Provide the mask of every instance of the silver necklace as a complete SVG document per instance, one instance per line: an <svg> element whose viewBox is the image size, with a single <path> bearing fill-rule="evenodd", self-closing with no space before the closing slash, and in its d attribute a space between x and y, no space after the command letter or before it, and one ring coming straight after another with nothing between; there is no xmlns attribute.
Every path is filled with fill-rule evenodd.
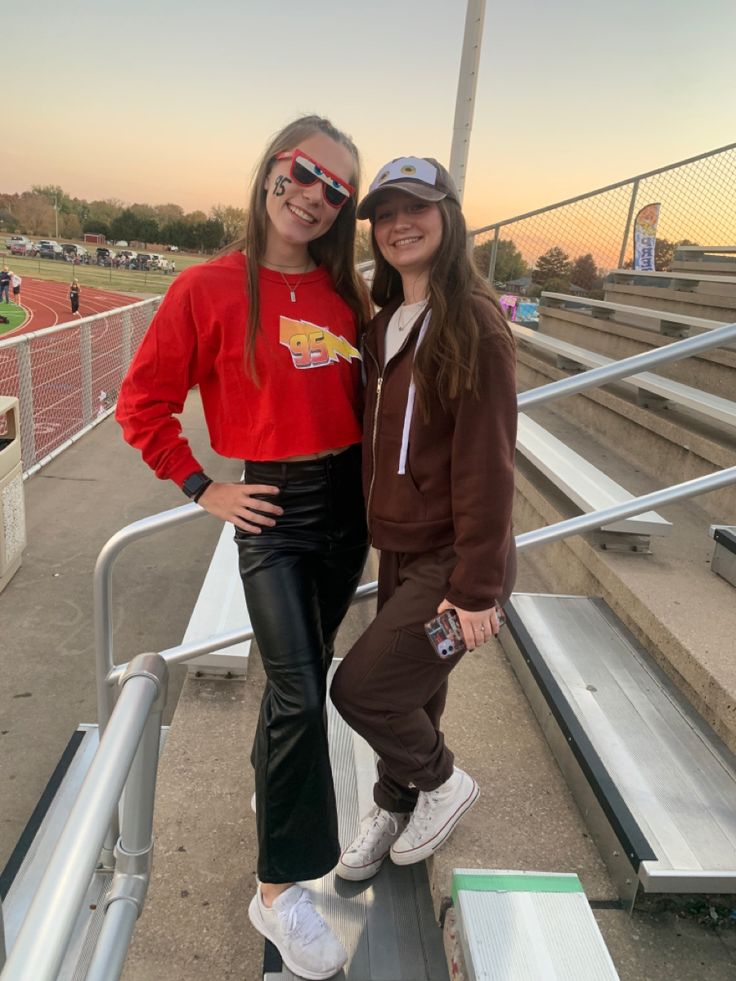
<svg viewBox="0 0 736 981"><path fill-rule="evenodd" d="M282 272L278 270L281 277L285 285L289 291L291 302L296 304L297 298L296 294L299 287L306 274L306 271L300 276L296 283L290 284Z"/></svg>
<svg viewBox="0 0 736 981"><path fill-rule="evenodd" d="M418 315L416 310L410 310L408 318L404 319L402 317L402 312L406 314L407 305L402 303L398 309L397 326L397 330L403 333L406 328L415 320ZM418 304L413 304L410 306L415 306Z"/></svg>

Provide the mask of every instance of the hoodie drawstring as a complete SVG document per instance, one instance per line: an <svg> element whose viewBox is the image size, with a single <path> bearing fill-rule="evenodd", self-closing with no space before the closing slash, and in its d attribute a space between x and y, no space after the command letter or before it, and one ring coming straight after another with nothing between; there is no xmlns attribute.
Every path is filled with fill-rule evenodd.
<svg viewBox="0 0 736 981"><path fill-rule="evenodd" d="M402 435L402 439L399 463L398 474L403 476L406 471L406 463L408 455L409 441L409 435L414 408L416 388L412 369L412 375L407 398ZM426 333L429 323L432 311L428 311L423 320L416 343L413 358L415 360L418 349Z"/></svg>

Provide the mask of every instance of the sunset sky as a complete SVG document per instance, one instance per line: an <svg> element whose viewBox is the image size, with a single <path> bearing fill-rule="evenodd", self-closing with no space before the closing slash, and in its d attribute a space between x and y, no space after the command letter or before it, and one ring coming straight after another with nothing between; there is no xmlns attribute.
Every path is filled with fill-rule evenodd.
<svg viewBox="0 0 736 981"><path fill-rule="evenodd" d="M59 183L70 195L155 204L171 202L207 212L216 203L244 206L249 175L268 137L294 116L310 111L326 115L354 137L363 155L364 187L384 161L402 154L431 155L448 162L466 8L466 0L372 0L368 3L283 0L66 0L3 2L1 59L6 112L0 145L0 192L20 192L37 183ZM514 0L488 0L464 208L471 226L487 224L736 141L736 57L736 2L732 0Z"/></svg>

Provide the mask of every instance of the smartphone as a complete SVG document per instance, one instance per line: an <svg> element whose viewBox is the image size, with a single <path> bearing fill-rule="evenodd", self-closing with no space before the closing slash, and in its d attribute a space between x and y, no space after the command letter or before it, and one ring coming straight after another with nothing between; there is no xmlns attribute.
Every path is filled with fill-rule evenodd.
<svg viewBox="0 0 736 981"><path fill-rule="evenodd" d="M458 616L454 609L447 609L424 625L425 631L432 645L439 656L445 658L461 654L467 650ZM506 619L501 608L496 606L499 628L505 624Z"/></svg>
<svg viewBox="0 0 736 981"><path fill-rule="evenodd" d="M453 608L444 611L424 625L428 637L437 654L444 659L461 654L467 650L457 613Z"/></svg>

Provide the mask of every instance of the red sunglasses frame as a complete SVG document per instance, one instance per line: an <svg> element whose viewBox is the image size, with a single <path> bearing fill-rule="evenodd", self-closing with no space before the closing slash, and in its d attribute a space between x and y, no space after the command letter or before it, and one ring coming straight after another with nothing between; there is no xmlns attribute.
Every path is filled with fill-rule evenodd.
<svg viewBox="0 0 736 981"><path fill-rule="evenodd" d="M304 151L297 147L292 151L284 151L276 154L274 159L278 161L291 160L290 175L300 186L311 186L318 181L322 184L323 197L327 205L338 210L355 194L355 188L350 184L326 168ZM306 183L298 179L294 173L294 168L297 161L297 156L303 157L319 169L325 176L338 184L349 192L347 196L342 194L342 201L333 204L325 195L329 185L315 173L313 181Z"/></svg>

